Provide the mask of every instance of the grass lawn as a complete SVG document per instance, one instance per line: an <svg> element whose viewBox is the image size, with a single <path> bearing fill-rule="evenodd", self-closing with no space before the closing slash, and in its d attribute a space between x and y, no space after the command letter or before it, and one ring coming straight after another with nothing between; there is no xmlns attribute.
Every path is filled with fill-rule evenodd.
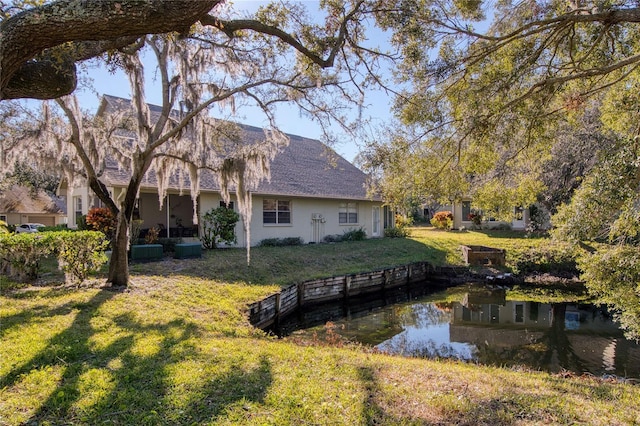
<svg viewBox="0 0 640 426"><path fill-rule="evenodd" d="M479 244L505 248L513 253L548 242L544 240L514 238L514 234L450 233L423 228L415 229L410 239L383 240L278 248L254 248L251 268L246 267L244 250L208 251L203 259L166 261L132 265L132 284L127 292L113 292L100 286L101 279L77 289L64 286L19 286L2 279L0 302L0 425L114 424L119 425L230 424L269 425L478 424L497 425L572 424L617 425L640 424L640 386L588 377L566 377L536 372L478 366L456 362L398 358L374 353L355 346L302 345L274 338L252 328L243 313L245 306L292 282L324 276L363 271L423 260L439 263L461 263L460 243Z"/></svg>

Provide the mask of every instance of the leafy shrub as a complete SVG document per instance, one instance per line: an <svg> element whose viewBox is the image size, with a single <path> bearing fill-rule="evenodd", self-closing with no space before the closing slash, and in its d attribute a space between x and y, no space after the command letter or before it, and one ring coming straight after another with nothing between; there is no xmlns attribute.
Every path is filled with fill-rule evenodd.
<svg viewBox="0 0 640 426"><path fill-rule="evenodd" d="M75 232L63 231L61 232L6 234L0 235L0 272L5 273L13 279L20 281L31 281L37 279L41 261L52 254L57 256L60 269L64 271L66 279L70 282L80 283L85 280L89 272L96 270L107 261L104 251L108 243L103 233L95 231L81 231Z"/></svg>
<svg viewBox="0 0 640 426"><path fill-rule="evenodd" d="M182 238L158 238L157 243L162 245L163 247L163 253L175 252L175 245L182 242Z"/></svg>
<svg viewBox="0 0 640 426"><path fill-rule="evenodd" d="M556 242L558 243L547 244L536 247L532 247L525 250L518 251L508 250L508 261L514 272L519 274L536 273L549 273L578 275L577 258L578 254L575 248L569 244Z"/></svg>
<svg viewBox="0 0 640 426"><path fill-rule="evenodd" d="M511 224L507 223L499 223L495 226L493 226L492 225L491 230L504 231L508 231L512 230L512 228Z"/></svg>
<svg viewBox="0 0 640 426"><path fill-rule="evenodd" d="M9 276L18 281L30 281L35 280L38 276L38 271L41 260L52 253L56 244L53 233L19 233L17 234L0 234L0 272Z"/></svg>
<svg viewBox="0 0 640 426"><path fill-rule="evenodd" d="M115 216L111 210L105 207L94 207L89 210L86 216L86 222L88 230L93 230L101 232L110 240L112 239L117 225L117 221Z"/></svg>
<svg viewBox="0 0 640 426"><path fill-rule="evenodd" d="M90 230L86 220L87 215L81 215L83 216L79 216L76 221L78 231L79 230Z"/></svg>
<svg viewBox="0 0 640 426"><path fill-rule="evenodd" d="M360 241L366 239L367 234L366 234L365 228L361 227L357 229L350 229L346 231L343 233L341 241Z"/></svg>
<svg viewBox="0 0 640 426"><path fill-rule="evenodd" d="M619 244L602 246L592 253L583 253L579 260L579 265L583 273L581 277L585 282L589 292L598 298L599 303L604 303L610 307L615 320L619 322L625 331L625 336L629 339L640 340L640 293L636 284L640 281L640 252L636 246Z"/></svg>
<svg viewBox="0 0 640 426"><path fill-rule="evenodd" d="M285 238L272 238L260 240L259 246L272 247L293 246L302 245L304 242L302 238L298 237L289 237Z"/></svg>
<svg viewBox="0 0 640 426"><path fill-rule="evenodd" d="M155 227L151 227L147 232L144 239L146 245L147 244L156 244L158 240L159 236L159 229Z"/></svg>
<svg viewBox="0 0 640 426"><path fill-rule="evenodd" d="M216 248L218 243L235 244L237 240L235 233L235 226L239 219L238 213L229 208L222 206L211 210L206 213L203 218L203 234L201 238L204 247L208 249Z"/></svg>
<svg viewBox="0 0 640 426"><path fill-rule="evenodd" d="M142 233L142 228L144 221L140 219L135 219L130 222L130 242L132 245L135 244L140 244L143 243L139 241L141 233Z"/></svg>
<svg viewBox="0 0 640 426"><path fill-rule="evenodd" d="M347 230L342 234L334 234L326 235L322 240L327 243L332 243L348 241L360 241L366 239L367 235L366 230L361 227L357 229L350 228L352 229Z"/></svg>
<svg viewBox="0 0 640 426"><path fill-rule="evenodd" d="M474 227L481 227L483 219L482 214L479 212L472 212L471 214L470 212L468 219L473 223Z"/></svg>
<svg viewBox="0 0 640 426"><path fill-rule="evenodd" d="M385 237L392 238L404 238L408 237L409 233L408 229L405 227L392 227L384 230L384 233Z"/></svg>
<svg viewBox="0 0 640 426"><path fill-rule="evenodd" d="M69 230L69 229L66 224L58 224L60 225L51 226L47 226L39 228L39 232L56 232L65 231Z"/></svg>
<svg viewBox="0 0 640 426"><path fill-rule="evenodd" d="M108 260L104 252L108 245L105 235L101 232L97 231L82 231L80 232L60 232L55 234L55 238L57 242L57 250L59 268L64 271L66 280L69 283L81 284L88 277L91 272L96 271Z"/></svg>
<svg viewBox="0 0 640 426"><path fill-rule="evenodd" d="M336 234L329 234L331 235L326 235L323 239L324 242L329 243L341 242L342 240L342 235Z"/></svg>
<svg viewBox="0 0 640 426"><path fill-rule="evenodd" d="M9 233L9 229L7 223L1 220L0 221L0 234L5 234Z"/></svg>
<svg viewBox="0 0 640 426"><path fill-rule="evenodd" d="M407 217L403 215L397 214L395 216L395 226L399 228L404 228L410 226L414 223L414 218L412 217Z"/></svg>
<svg viewBox="0 0 640 426"><path fill-rule="evenodd" d="M526 229L529 234L540 234L546 232L548 227L550 223L550 215L547 209L540 205L535 205L535 204L529 207L530 219Z"/></svg>
<svg viewBox="0 0 640 426"><path fill-rule="evenodd" d="M434 214L430 222L433 226L439 229L445 229L449 230L453 228L454 217L452 212L448 211L442 211Z"/></svg>

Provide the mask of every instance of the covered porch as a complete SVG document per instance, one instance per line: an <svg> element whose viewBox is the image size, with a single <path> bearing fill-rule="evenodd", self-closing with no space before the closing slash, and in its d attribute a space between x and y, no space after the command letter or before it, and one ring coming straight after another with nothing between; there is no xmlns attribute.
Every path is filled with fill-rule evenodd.
<svg viewBox="0 0 640 426"><path fill-rule="evenodd" d="M168 194L161 210L157 193L140 193L136 209L135 208L133 219L142 221L140 228L140 238L144 238L151 228L158 228L160 238L199 238L199 229L198 225L193 223L193 204L190 195Z"/></svg>

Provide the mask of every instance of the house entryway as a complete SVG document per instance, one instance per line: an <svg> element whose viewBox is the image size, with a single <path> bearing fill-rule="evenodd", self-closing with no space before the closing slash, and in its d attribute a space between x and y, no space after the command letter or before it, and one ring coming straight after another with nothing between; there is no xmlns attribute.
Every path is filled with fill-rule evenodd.
<svg viewBox="0 0 640 426"><path fill-rule="evenodd" d="M515 207L514 210L514 217L512 223L512 229L517 230L524 230L526 227L526 223L525 212L524 208L520 206L521 207Z"/></svg>
<svg viewBox="0 0 640 426"><path fill-rule="evenodd" d="M375 237L379 237L381 234L380 207L375 205L372 209L372 236Z"/></svg>

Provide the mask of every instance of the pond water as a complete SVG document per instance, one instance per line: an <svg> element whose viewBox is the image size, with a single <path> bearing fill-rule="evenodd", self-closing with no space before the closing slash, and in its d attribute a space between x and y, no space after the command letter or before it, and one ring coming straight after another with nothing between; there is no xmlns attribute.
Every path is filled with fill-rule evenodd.
<svg viewBox="0 0 640 426"><path fill-rule="evenodd" d="M622 331L603 307L588 304L568 303L546 303L511 300L508 290L466 286L454 293L459 301L447 302L445 297L453 291L427 294L422 289L401 289L377 298L362 299L346 304L323 305L291 317L280 325L276 332L282 336L293 336L298 339L336 339L336 334L342 338L374 347L383 352L405 356L435 358L450 358L489 365L508 366L524 366L532 369L552 372L569 371L577 374L588 373L598 376L609 375L627 378L640 378L640 345L624 338Z"/></svg>

